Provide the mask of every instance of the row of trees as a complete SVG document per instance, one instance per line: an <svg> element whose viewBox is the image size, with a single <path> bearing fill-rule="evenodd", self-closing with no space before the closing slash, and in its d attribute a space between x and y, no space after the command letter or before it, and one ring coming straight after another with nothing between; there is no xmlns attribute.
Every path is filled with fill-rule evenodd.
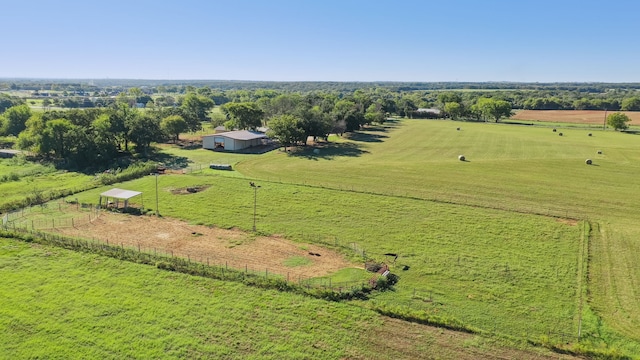
<svg viewBox="0 0 640 360"><path fill-rule="evenodd" d="M207 114L214 105L213 101L191 92L185 96L180 107L156 108L143 111L131 106L125 97L119 98L111 107L98 109L78 109L63 111L49 111L33 113L27 105L16 105L9 108L0 116L0 136L7 135L17 136L17 146L49 159L63 159L72 166L79 168L97 165L108 165L114 158L134 151L146 156L152 142L158 142L170 139L177 140L180 133L187 131L195 131L201 129L201 122L207 119Z"/></svg>

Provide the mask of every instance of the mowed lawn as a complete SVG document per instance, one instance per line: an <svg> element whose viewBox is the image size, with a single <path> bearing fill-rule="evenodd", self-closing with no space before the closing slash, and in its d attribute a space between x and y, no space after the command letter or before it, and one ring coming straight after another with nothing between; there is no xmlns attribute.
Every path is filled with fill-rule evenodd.
<svg viewBox="0 0 640 360"><path fill-rule="evenodd" d="M297 155L276 152L241 162L236 168L251 177L390 195L404 196L514 211L589 220L599 225L590 245L589 300L603 318L605 324L636 341L640 340L640 300L636 295L640 280L640 272L633 255L637 253L640 225L636 220L640 207L640 148L639 135L615 132L575 129L562 129L563 137L549 128L485 123L469 123L423 120L403 120L356 134L329 150L316 155L309 150ZM469 160L462 163L456 159L461 153ZM585 159L592 159L594 165L586 166Z"/></svg>
<svg viewBox="0 0 640 360"><path fill-rule="evenodd" d="M288 294L159 270L151 266L139 265L98 256L0 238L0 357L10 359L25 358L100 359L201 358L247 359L298 359L303 358L326 359L416 359L420 358L471 359L490 357L529 359L559 358L533 349L512 350L471 335L437 329L382 317L364 308Z"/></svg>

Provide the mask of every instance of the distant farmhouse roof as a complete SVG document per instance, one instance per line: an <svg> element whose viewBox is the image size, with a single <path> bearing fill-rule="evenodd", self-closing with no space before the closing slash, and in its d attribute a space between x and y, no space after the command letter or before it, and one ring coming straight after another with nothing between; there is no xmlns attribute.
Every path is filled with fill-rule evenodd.
<svg viewBox="0 0 640 360"><path fill-rule="evenodd" d="M421 113L429 113L433 114L438 115L442 112L441 111L440 109L432 108L419 108L415 111Z"/></svg>
<svg viewBox="0 0 640 360"><path fill-rule="evenodd" d="M210 137L220 137L220 136L236 140L251 140L264 138L268 137L264 133L246 130L238 130L236 131L231 131L223 133L212 135L204 135L203 138Z"/></svg>

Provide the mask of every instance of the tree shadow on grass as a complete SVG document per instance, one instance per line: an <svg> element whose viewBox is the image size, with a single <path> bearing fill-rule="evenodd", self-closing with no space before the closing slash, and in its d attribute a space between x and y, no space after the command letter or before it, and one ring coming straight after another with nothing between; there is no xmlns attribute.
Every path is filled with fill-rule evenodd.
<svg viewBox="0 0 640 360"><path fill-rule="evenodd" d="M163 164L166 168L171 169L179 169L184 168L189 166L193 162L189 158L182 156L178 156L165 153L161 152L154 152L149 155L149 159Z"/></svg>
<svg viewBox="0 0 640 360"><path fill-rule="evenodd" d="M345 137L349 139L354 141L365 142L382 142L389 136L385 135L375 134L365 132L358 131L354 132L353 132L346 134L345 133Z"/></svg>
<svg viewBox="0 0 640 360"><path fill-rule="evenodd" d="M313 147L305 147L288 152L288 156L304 158L310 160L332 160L338 157L358 157L369 152L365 150L361 149L359 145L352 143L329 143L325 145Z"/></svg>

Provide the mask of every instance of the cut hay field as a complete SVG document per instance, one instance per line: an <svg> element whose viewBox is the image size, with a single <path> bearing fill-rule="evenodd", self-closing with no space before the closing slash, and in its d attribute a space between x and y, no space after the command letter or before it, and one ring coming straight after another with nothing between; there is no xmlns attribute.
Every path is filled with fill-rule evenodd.
<svg viewBox="0 0 640 360"><path fill-rule="evenodd" d="M391 359L417 359L422 358L465 359L490 358L546 359L571 358L524 346L520 350L514 350L472 335L412 324L380 316L374 312L347 304L313 299L307 297L159 270L154 267L129 263L98 256L0 238L0 357L8 359L47 358L82 359L93 358L162 359L209 358L240 359Z"/></svg>
<svg viewBox="0 0 640 360"><path fill-rule="evenodd" d="M518 120L523 120L545 122L561 123L578 124L602 126L605 122L606 114L610 114L615 111L585 110L520 110L509 119ZM640 125L640 112L632 111L621 111L631 119L630 125Z"/></svg>

